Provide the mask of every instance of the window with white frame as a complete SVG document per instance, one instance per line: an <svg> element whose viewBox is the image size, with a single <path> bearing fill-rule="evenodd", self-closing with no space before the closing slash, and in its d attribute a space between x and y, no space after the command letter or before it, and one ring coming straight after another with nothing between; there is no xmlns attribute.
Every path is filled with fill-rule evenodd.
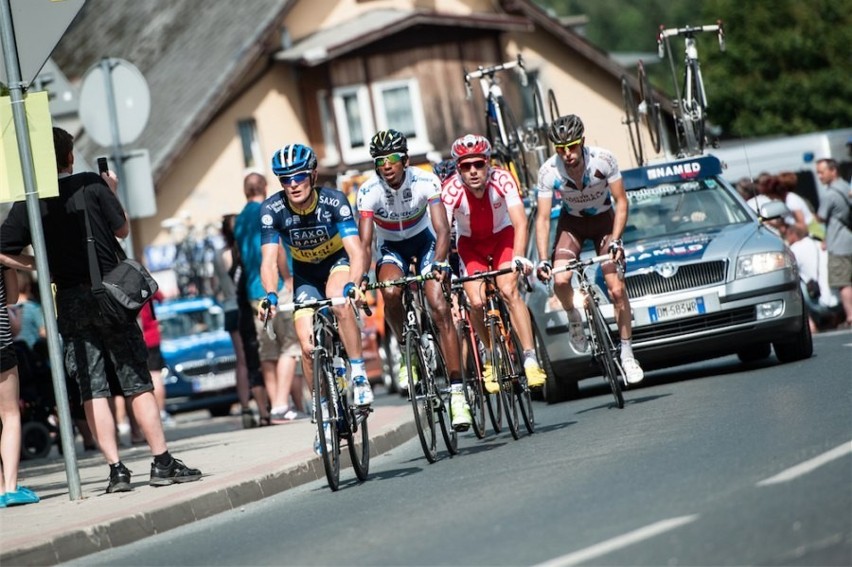
<svg viewBox="0 0 852 567"><path fill-rule="evenodd" d="M262 161L260 149L257 137L257 131L255 119L245 119L238 122L238 131L240 138L244 161L245 168L255 169L261 166Z"/></svg>
<svg viewBox="0 0 852 567"><path fill-rule="evenodd" d="M369 142L375 131L391 128L401 131L407 136L410 153L424 153L433 149L428 139L419 87L416 79L405 79L374 83L369 90L364 84L337 88L332 91L332 102L335 116L334 123L340 143L340 158L347 163L370 161ZM332 155L337 155L336 148L332 150L330 140L334 140L334 131L324 126L324 135L330 163ZM324 112L324 103L321 95L320 104L320 114Z"/></svg>

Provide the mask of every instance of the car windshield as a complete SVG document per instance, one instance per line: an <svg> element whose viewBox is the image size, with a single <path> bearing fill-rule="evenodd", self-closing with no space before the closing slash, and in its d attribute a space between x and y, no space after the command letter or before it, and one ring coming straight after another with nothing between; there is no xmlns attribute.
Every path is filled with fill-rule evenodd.
<svg viewBox="0 0 852 567"><path fill-rule="evenodd" d="M629 219L623 237L625 244L664 235L668 236L687 232L704 231L733 224L750 222L750 218L741 203L734 195L732 191L728 191L713 179L704 179L647 187L628 191L629 207Z"/></svg>
<svg viewBox="0 0 852 567"><path fill-rule="evenodd" d="M224 315L221 307L215 306L207 310L202 310L173 313L163 316L159 316L159 320L162 339L176 339L201 333L215 331L224 329Z"/></svg>

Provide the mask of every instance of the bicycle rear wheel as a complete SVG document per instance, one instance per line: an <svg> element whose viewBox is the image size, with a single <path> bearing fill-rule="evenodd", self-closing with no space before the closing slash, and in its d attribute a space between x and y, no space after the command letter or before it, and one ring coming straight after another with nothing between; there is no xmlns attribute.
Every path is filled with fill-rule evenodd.
<svg viewBox="0 0 852 567"><path fill-rule="evenodd" d="M315 400L315 413L321 455L328 484L332 491L337 491L339 487L340 457L340 443L338 421L334 405L332 388L336 388L334 370L328 352L324 349L317 349L312 353L314 394ZM326 402L324 411L322 400Z"/></svg>
<svg viewBox="0 0 852 567"><path fill-rule="evenodd" d="M437 436L435 416L428 393L427 378L427 367L423 355L419 335L414 332L407 332L406 337L407 365L409 380L409 396L412 406L416 428L423 452L428 462L433 463L437 460ZM415 371L422 374L416 384L413 379Z"/></svg>
<svg viewBox="0 0 852 567"><path fill-rule="evenodd" d="M524 360L523 349L519 338L515 330L510 325L510 334L511 340L510 345L511 353L517 374L517 378L514 382L514 391L520 410L521 415L526 429L529 434L534 433L535 427L534 410L532 404L532 399L530 390L528 386L524 368Z"/></svg>
<svg viewBox="0 0 852 567"><path fill-rule="evenodd" d="M367 409L350 406L348 418L349 423L348 446L349 453L353 468L358 479L362 481L367 480L369 471L370 453L370 444L367 419L371 410Z"/></svg>
<svg viewBox="0 0 852 567"><path fill-rule="evenodd" d="M518 440L519 434L518 408L515 400L513 383L515 370L508 346L497 321L492 320L488 324L492 342L492 362L494 375L499 387L500 402L505 410L506 423L513 438Z"/></svg>
<svg viewBox="0 0 852 567"><path fill-rule="evenodd" d="M640 97L645 105L645 121L651 143L655 153L659 153L661 148L661 125L659 108L654 99L653 94L648 77L641 59L638 64L638 78L640 93Z"/></svg>
<svg viewBox="0 0 852 567"><path fill-rule="evenodd" d="M623 103L625 112L625 118L624 123L627 126L631 147L638 166L644 165L644 158L642 144L640 136L638 110L633 91L626 77L622 76L621 82L622 86Z"/></svg>
<svg viewBox="0 0 852 567"><path fill-rule="evenodd" d="M621 380L619 368L615 360L615 348L609 328L596 304L586 310L588 315L598 347L596 357L603 372L604 378L609 384L618 408L624 408L624 402L621 385Z"/></svg>
<svg viewBox="0 0 852 567"><path fill-rule="evenodd" d="M485 435L485 398L478 353L472 337L472 331L464 321L459 321L457 325L457 332L461 340L460 348L462 380L466 399L471 411L472 423L472 429L477 438L482 439Z"/></svg>

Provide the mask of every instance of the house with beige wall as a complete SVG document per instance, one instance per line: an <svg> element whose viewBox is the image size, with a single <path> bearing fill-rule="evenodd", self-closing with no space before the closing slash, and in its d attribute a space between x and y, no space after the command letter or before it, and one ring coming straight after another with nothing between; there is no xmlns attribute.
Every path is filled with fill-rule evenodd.
<svg viewBox="0 0 852 567"><path fill-rule="evenodd" d="M408 134L413 163L428 164L427 154L447 156L453 139L467 132L485 132L485 105L477 84L468 100L463 79L464 72L523 56L532 87L523 87L512 73L503 74L501 87L514 114L522 125L532 120L531 88L554 92L561 114L577 113L585 120L588 143L612 148L623 167L635 166L623 120L621 76L626 72L604 52L527 0L253 0L242 3L182 1L115 2L108 0L88 0L52 56L68 77L75 81L103 57L120 57L139 67L151 89L151 115L146 129L133 147L150 150L158 214L133 220L134 244L138 255L147 245L168 243L167 219L189 216L196 226L218 223L224 213L238 212L243 207L242 180L247 170L257 170L268 177L271 193L279 187L268 166L271 154L285 143L309 143L319 155L321 180L336 185L349 171L370 172L369 139L376 130L393 127ZM78 150L92 162L106 151L78 131Z"/></svg>

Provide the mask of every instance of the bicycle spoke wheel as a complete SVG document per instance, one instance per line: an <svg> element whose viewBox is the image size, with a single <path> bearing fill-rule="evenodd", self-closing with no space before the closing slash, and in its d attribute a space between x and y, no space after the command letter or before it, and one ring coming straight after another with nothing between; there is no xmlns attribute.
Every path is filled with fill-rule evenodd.
<svg viewBox="0 0 852 567"><path fill-rule="evenodd" d="M478 363L478 352L473 341L471 330L465 322L458 322L456 331L461 339L460 350L462 379L466 400L470 408L472 420L472 429L477 438L482 439L485 435L485 403L484 388L481 376L481 370Z"/></svg>
<svg viewBox="0 0 852 567"><path fill-rule="evenodd" d="M519 128L512 112L504 100L501 103L501 111L503 115L503 120L508 138L507 148L509 152L507 164L519 183L522 198L527 196L533 184L526 157L526 151L523 142L522 130Z"/></svg>
<svg viewBox="0 0 852 567"><path fill-rule="evenodd" d="M626 77L622 76L622 91L625 114L624 124L626 124L628 130L631 147L637 163L641 167L644 163L644 158L642 145L640 136L638 110L633 91Z"/></svg>
<svg viewBox="0 0 852 567"><path fill-rule="evenodd" d="M638 78L640 93L640 97L644 104L645 110L645 122L651 144L655 153L659 153L661 149L661 124L659 107L655 101L648 77L641 59L638 64Z"/></svg>
<svg viewBox="0 0 852 567"><path fill-rule="evenodd" d="M549 156L553 154L553 149L552 144L547 134L549 123L547 119L540 89L538 83L533 90L533 111L537 140L539 145L544 147L545 156Z"/></svg>
<svg viewBox="0 0 852 567"><path fill-rule="evenodd" d="M339 487L340 455L339 446L338 423L335 417L335 411L330 389L334 380L334 372L330 358L324 349L317 349L312 354L313 371L314 397L321 402L315 402L315 412L321 456L328 484L332 491L337 491ZM327 414L324 410L322 400L325 400Z"/></svg>
<svg viewBox="0 0 852 567"><path fill-rule="evenodd" d="M410 331L406 336L406 345L409 381L409 396L412 406L416 428L423 452L428 462L433 463L437 460L437 436L435 416L428 393L427 380L427 369L421 349L419 335ZM420 379L414 384L414 372L419 373Z"/></svg>
<svg viewBox="0 0 852 567"><path fill-rule="evenodd" d="M350 413L348 418L350 429L348 437L348 449L353 468L358 479L362 481L367 480L369 470L370 452L370 445L367 419L370 413L369 409L363 409L350 406Z"/></svg>
<svg viewBox="0 0 852 567"><path fill-rule="evenodd" d="M448 451L452 455L458 455L458 434L452 426L452 420L450 398L450 381L443 355L435 340L432 347L437 358L437 371L430 378L433 385L432 406L440 425L441 433Z"/></svg>
<svg viewBox="0 0 852 567"><path fill-rule="evenodd" d="M499 393L491 394L486 391L485 394L485 399L490 421L495 434L499 434L502 430L502 405L500 399ZM495 373L495 367L492 363L492 373Z"/></svg>
<svg viewBox="0 0 852 567"><path fill-rule="evenodd" d="M533 410L531 393L529 388L524 370L524 362L523 349L519 337L514 329L510 327L510 333L511 341L510 346L512 350L511 354L516 365L517 379L514 383L514 391L520 410L521 415L526 429L529 434L534 433L535 429L534 410Z"/></svg>
<svg viewBox="0 0 852 567"><path fill-rule="evenodd" d="M610 387L618 408L624 408L624 401L622 393L619 369L614 358L615 352L613 341L607 324L596 305L587 310L598 345L599 352L597 358L603 372L604 376Z"/></svg>
<svg viewBox="0 0 852 567"><path fill-rule="evenodd" d="M554 91L550 88L548 91L548 103L550 114L550 121L552 122L561 116L556 99Z"/></svg>
<svg viewBox="0 0 852 567"><path fill-rule="evenodd" d="M507 425L514 440L519 438L518 419L518 409L515 401L513 380L514 368L505 339L496 321L490 321L489 325L492 341L492 359L493 371L499 387L499 394Z"/></svg>

